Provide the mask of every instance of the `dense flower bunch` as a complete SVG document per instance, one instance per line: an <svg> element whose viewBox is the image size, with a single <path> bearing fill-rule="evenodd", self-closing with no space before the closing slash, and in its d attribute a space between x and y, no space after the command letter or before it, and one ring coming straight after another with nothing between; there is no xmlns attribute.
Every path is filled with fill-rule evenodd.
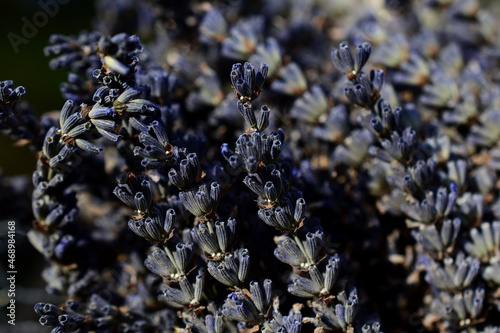
<svg viewBox="0 0 500 333"><path fill-rule="evenodd" d="M499 191L500 151L499 26L477 0L387 1L385 6L374 6L369 1L263 1L258 3L150 2L138 1L99 1L96 26L101 32L83 32L78 36L53 35L45 51L52 68L69 70L68 80L59 89L66 100L60 111L36 118L28 105L19 101L27 92L10 81L0 81L0 129L19 144L28 144L39 157L32 178L31 203L34 223L27 235L31 243L48 260L43 275L48 293L65 296L64 304L33 303L41 324L57 332L316 332L500 332L500 202ZM26 203L27 181L2 176L0 194L9 191ZM120 16L133 18L126 26Z"/></svg>

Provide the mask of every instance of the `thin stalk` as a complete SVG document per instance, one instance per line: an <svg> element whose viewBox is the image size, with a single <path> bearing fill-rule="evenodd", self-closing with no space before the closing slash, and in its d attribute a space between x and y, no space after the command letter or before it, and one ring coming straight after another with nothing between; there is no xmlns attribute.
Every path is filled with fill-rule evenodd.
<svg viewBox="0 0 500 333"><path fill-rule="evenodd" d="M182 275L183 273L180 268L179 268L175 259L170 249L169 249L165 244L164 249L167 255L171 261L174 265L177 271L178 276L179 275Z"/></svg>
<svg viewBox="0 0 500 333"><path fill-rule="evenodd" d="M309 257L309 256L306 251L303 245L301 240L298 237L296 233L293 234L294 239L299 247L299 248L301 251L305 256L307 258L307 262L309 265L314 264L313 259Z"/></svg>

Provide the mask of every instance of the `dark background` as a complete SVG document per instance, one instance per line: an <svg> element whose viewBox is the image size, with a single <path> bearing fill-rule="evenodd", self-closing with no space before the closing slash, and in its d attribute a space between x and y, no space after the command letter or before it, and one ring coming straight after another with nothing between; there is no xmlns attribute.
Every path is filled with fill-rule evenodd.
<svg viewBox="0 0 500 333"><path fill-rule="evenodd" d="M49 16L47 24L40 27L34 38L29 38L27 43L19 45L17 54L8 37L9 33L13 33L23 37L22 31L24 23L21 18L25 17L29 22L33 22L33 16L43 9L38 2L58 2L55 0L25 0L21 1L2 1L1 5L0 52L0 80L13 80L16 86L24 86L27 92L23 100L29 101L38 114L53 110L58 110L65 103L59 91L59 84L66 80L67 72L63 70L51 70L48 65L50 59L43 54L43 49L48 43L50 35L56 33L68 35L76 35L82 30L92 31L92 20L94 16L94 8L93 1L71 0L66 4L59 5L59 9L53 18ZM0 167L4 175L23 174L31 174L34 169L36 160L32 153L26 148L12 147L12 140L2 135L0 139L0 146L2 150L0 157Z"/></svg>

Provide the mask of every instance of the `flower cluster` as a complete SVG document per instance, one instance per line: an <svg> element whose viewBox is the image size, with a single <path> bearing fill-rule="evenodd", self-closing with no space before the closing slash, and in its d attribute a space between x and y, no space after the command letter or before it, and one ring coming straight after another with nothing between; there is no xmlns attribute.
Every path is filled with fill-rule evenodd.
<svg viewBox="0 0 500 333"><path fill-rule="evenodd" d="M41 325L51 327L53 332L161 332L240 333L361 332L498 332L500 328L500 198L499 194L500 150L499 28L492 15L475 0L361 1L314 1L200 2L133 1L98 1L95 25L101 32L83 32L76 36L53 35L45 49L51 68L70 72L59 90L66 101L58 111L38 117L22 99L30 93L10 81L0 81L0 129L19 145L27 145L38 155L30 191L27 177L0 177L0 209L32 223L26 237L48 262L42 274L47 292L67 298L62 304L33 301Z"/></svg>

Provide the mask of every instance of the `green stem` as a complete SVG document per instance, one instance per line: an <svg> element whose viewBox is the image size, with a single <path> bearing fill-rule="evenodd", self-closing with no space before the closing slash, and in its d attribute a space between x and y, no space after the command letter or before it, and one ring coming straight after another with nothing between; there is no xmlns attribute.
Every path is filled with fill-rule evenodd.
<svg viewBox="0 0 500 333"><path fill-rule="evenodd" d="M47 180L48 182L51 178L52 179L54 171L53 168L50 167L48 171Z"/></svg>
<svg viewBox="0 0 500 333"><path fill-rule="evenodd" d="M296 233L293 234L294 239L299 247L301 251L304 255L306 257L307 261L308 264L312 264L314 263L312 258L309 258L309 257L302 243L302 242L298 237Z"/></svg>
<svg viewBox="0 0 500 333"><path fill-rule="evenodd" d="M206 223L210 234L214 234L214 231L211 221L209 221Z"/></svg>

